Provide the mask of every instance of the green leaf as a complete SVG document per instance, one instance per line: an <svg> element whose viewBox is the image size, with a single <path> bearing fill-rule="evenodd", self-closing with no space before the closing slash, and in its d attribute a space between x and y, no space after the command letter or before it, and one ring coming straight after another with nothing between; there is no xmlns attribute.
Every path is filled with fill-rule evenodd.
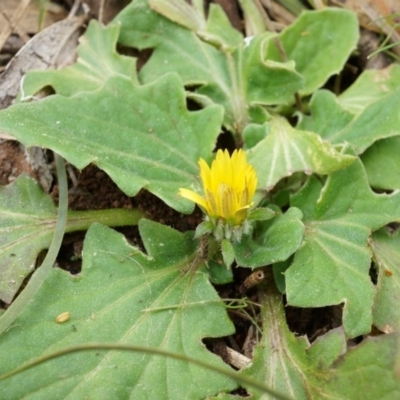
<svg viewBox="0 0 400 400"><path fill-rule="evenodd" d="M196 245L191 236L182 234L168 227L142 219L139 228L148 256L129 245L123 236L97 223L89 229L84 243L82 272L77 278L55 267L31 303L16 321L15 326L1 336L0 349L2 356L0 375L34 358L72 345L92 342L133 344L159 348L195 358L228 369L219 357L209 352L201 342L204 337L219 337L231 334L234 330L223 305L202 269L192 273L185 273L196 253ZM98 351L72 354L53 360L10 378L0 385L0 397L5 399L29 397L34 393L37 398L86 398L185 399L201 399L219 392L233 390L237 385L230 379L187 363L147 354L107 351ZM61 312L70 312L70 320L58 325L54 320Z"/></svg>
<svg viewBox="0 0 400 400"><path fill-rule="evenodd" d="M328 305L344 303L343 322L346 333L350 338L369 332L372 321L372 308L375 291L369 275L371 254L367 244L371 231L377 229L392 221L400 221L400 193L390 195L378 195L372 192L368 184L361 162L357 161L345 170L338 171L330 175L318 198L314 197L321 185L314 180L309 182L304 196L301 192L292 198L291 205L304 210L305 233L303 244L297 252L292 266L285 272L287 300L289 304L301 307L320 307ZM310 199L314 199L314 205L309 205Z"/></svg>
<svg viewBox="0 0 400 400"><path fill-rule="evenodd" d="M201 14L193 7L184 1L180 0L149 0L148 2L152 10L156 11L165 17L188 29L195 31L200 30L204 28L205 24L204 16Z"/></svg>
<svg viewBox="0 0 400 400"><path fill-rule="evenodd" d="M213 284L217 285L221 285L226 284L233 282L233 276L232 269L225 266L219 263L212 260L211 260L207 262L208 271L210 280Z"/></svg>
<svg viewBox="0 0 400 400"><path fill-rule="evenodd" d="M349 124L342 129L338 130L329 130L324 138L335 144L350 143L358 154L362 153L377 140L400 135L400 115L398 112L398 104L400 104L400 90L392 91L391 92L366 106Z"/></svg>
<svg viewBox="0 0 400 400"><path fill-rule="evenodd" d="M270 47L274 45L275 34L269 32L265 32L252 38L244 50L243 57L242 79L246 88L247 102L251 104L261 104L265 105L282 104L289 102L294 98L294 93L302 87L304 82L303 77L296 72L294 61L283 62L279 62L269 59L267 55Z"/></svg>
<svg viewBox="0 0 400 400"><path fill-rule="evenodd" d="M369 182L371 186L377 189L390 190L396 190L400 189L400 136L396 136L389 138L380 140L376 142L362 154L361 159L365 167Z"/></svg>
<svg viewBox="0 0 400 400"><path fill-rule="evenodd" d="M365 400L388 399L394 399L400 397L400 382L394 371L396 356L396 350L398 353L398 339L394 334L379 336L375 338L371 337L367 339L354 349L350 350L345 356L337 360L333 366L333 377L327 383L326 391L335 394L337 399L358 399L361 387L363 392L362 398ZM357 381L354 380L355 372L357 376ZM327 396L331 398L334 396Z"/></svg>
<svg viewBox="0 0 400 400"><path fill-rule="evenodd" d="M333 93L324 89L322 89L315 92L312 97L310 103L310 111L311 115L303 115L296 129L311 131L318 134L323 138L328 138L347 126L351 122L354 117L354 115L342 107L337 98Z"/></svg>
<svg viewBox="0 0 400 400"><path fill-rule="evenodd" d="M297 208L291 208L285 214L277 216L271 220L264 222L257 223L254 238L245 236L240 243L234 244L235 258L239 266L254 268L271 264L276 262L285 260L298 249L301 244L304 232L304 224L301 222L302 214Z"/></svg>
<svg viewBox="0 0 400 400"><path fill-rule="evenodd" d="M120 76L132 81L133 84L138 85L136 73L136 59L131 57L122 56L117 53L116 46L120 28L119 24L112 24L105 27L95 20L91 20L85 33L80 39L80 44L77 49L78 55L77 62L71 66L60 70L32 71L25 76L23 83L23 94L21 100L34 95L41 89L47 86L51 86L57 93L66 96L71 96L77 92L86 91L90 91L98 89L110 78L114 76Z"/></svg>
<svg viewBox="0 0 400 400"><path fill-rule="evenodd" d="M219 132L222 118L222 109L216 105L197 112L189 112L186 108L183 88L177 76L170 74L151 84L141 87L134 86L132 82L117 76L110 79L98 91L79 93L69 98L55 95L38 102L27 104L18 104L0 112L0 130L11 134L27 146L39 146L49 148L60 154L80 170L92 162L105 171L126 194L133 196L144 187L175 209L185 212L193 210L194 204L185 200L178 195L179 188L197 188L198 158L209 159L217 136Z"/></svg>
<svg viewBox="0 0 400 400"><path fill-rule="evenodd" d="M362 388L362 398L368 400L387 398L397 398L400 394L400 384L393 371L395 361L396 335L386 335L366 340L356 347L350 350L346 349L346 339L341 328L330 331L310 345L306 337L296 337L287 327L281 296L273 289L266 289L266 284L259 292L258 300L262 308L262 321L264 333L260 342L255 348L253 361L250 367L241 371L243 375L257 379L290 398L298 400L338 399L358 399ZM246 388L253 398L266 398L259 392ZM358 378L355 382L355 373Z"/></svg>
<svg viewBox="0 0 400 400"><path fill-rule="evenodd" d="M397 90L400 84L400 66L394 63L383 69L372 69L363 71L354 83L337 98L343 108L354 114L358 114L365 109L365 107L388 94L389 93Z"/></svg>
<svg viewBox="0 0 400 400"><path fill-rule="evenodd" d="M248 103L257 102L268 102L268 104L280 104L286 102L301 85L302 77L293 69L293 65L267 61L265 55L268 34L255 39L253 44L248 48L242 49L244 42L240 43L235 51L223 51L223 47L219 50L211 44L205 42L194 32L184 28L166 19L149 9L147 0L137 0L127 7L115 18L121 25L120 44L141 49L153 48L151 57L141 69L139 75L141 82L148 83L169 72L177 72L184 85L203 97L202 104L208 98L215 103L223 105L225 111L224 125L233 132L241 132L250 119ZM212 18L221 19L220 11L216 14L212 10L211 21L207 21L209 30L213 26L212 33L218 32L217 25ZM219 31L218 36L223 42L226 38Z"/></svg>
<svg viewBox="0 0 400 400"><path fill-rule="evenodd" d="M49 246L55 226L57 211L50 196L46 195L34 180L26 176L21 176L11 184L0 188L0 299L6 303L10 303L21 285L24 279L33 271L38 254Z"/></svg>
<svg viewBox="0 0 400 400"><path fill-rule="evenodd" d="M122 45L142 49L153 48L152 55L140 71L139 77L142 83L152 82L168 72L177 72L185 86L200 85L202 90L198 92L209 97L213 95L218 98L218 102L224 105L225 111L225 123L232 123L234 112L241 112L241 107L237 110L232 110L236 106L233 101L231 90L232 84L228 71L227 58L214 47L201 41L194 32L186 29L164 18L150 9L146 0L140 0L132 3L128 6L116 17L116 21L121 22L121 30L119 41Z"/></svg>
<svg viewBox="0 0 400 400"><path fill-rule="evenodd" d="M382 194L376 194L370 189L364 169L360 160L357 161L345 169L335 172L329 176L315 207L314 220L325 221L345 218L348 222L362 225L374 230L378 229L386 224L400 220L400 193L397 192L390 195ZM294 203L298 207L300 208L298 204Z"/></svg>
<svg viewBox="0 0 400 400"><path fill-rule="evenodd" d="M320 90L314 93L310 103L311 115L302 116L298 128L318 133L323 138L334 144L350 143L358 154L362 153L375 142L381 139L400 135L400 118L397 112L397 105L400 101L400 93L398 89L400 81L400 67L395 66L385 70L365 71L355 83L344 94L338 97L326 90Z"/></svg>
<svg viewBox="0 0 400 400"><path fill-rule="evenodd" d="M315 215L315 210L318 203L319 196L323 186L322 184L315 175L311 175L307 180L303 187L297 192L291 196L291 204L294 205L296 204L301 205L304 220L312 220Z"/></svg>
<svg viewBox="0 0 400 400"><path fill-rule="evenodd" d="M289 60L293 60L296 65L296 70L305 78L305 84L299 92L303 95L307 95L312 93L326 82L329 77L341 71L352 51L356 49L359 35L359 29L357 17L354 13L336 8L326 8L319 11L305 11L298 17L294 23L281 32L278 36L284 48ZM267 58L276 61L283 61L277 46L268 47Z"/></svg>
<svg viewBox="0 0 400 400"><path fill-rule="evenodd" d="M202 39L206 42L226 52L230 52L243 41L243 36L240 32L233 28L227 16L221 6L213 3L209 4L208 15L207 21L205 18L204 11L204 4L202 10L197 8L195 4L191 6L185 0L148 0L151 9L172 21L196 33Z"/></svg>
<svg viewBox="0 0 400 400"><path fill-rule="evenodd" d="M199 238L204 235L206 235L212 233L214 227L211 221L202 221L196 228L195 234L195 238Z"/></svg>
<svg viewBox="0 0 400 400"><path fill-rule="evenodd" d="M249 212L248 215L247 219L251 221L269 220L269 219L273 218L276 214L277 213L273 210L269 208L263 207L265 208L257 208Z"/></svg>
<svg viewBox="0 0 400 400"><path fill-rule="evenodd" d="M293 262L293 256L292 256L287 259L287 260L273 264L272 271L273 269L274 280L277 287L280 293L284 293L286 291L286 287L285 278L284 276L285 272Z"/></svg>
<svg viewBox="0 0 400 400"><path fill-rule="evenodd" d="M374 289L368 274L370 259L370 254L366 245L370 232L366 227L344 221L334 221L313 221L305 224L306 228L305 243L296 254L294 262L285 274L287 299L290 305L301 307L320 307L328 305L344 303L343 322L348 337L355 337L370 331L372 319L372 308Z"/></svg>
<svg viewBox="0 0 400 400"><path fill-rule="evenodd" d="M322 141L318 135L311 132L297 130L291 127L287 121L282 118L276 117L270 121L270 130L265 138L247 152L249 162L253 165L256 170L258 178L258 187L268 190L271 190L280 179L284 177L289 176L298 171L302 171L308 174L314 173L321 174L329 174L336 170L346 167L354 161L354 157L338 153L328 142Z"/></svg>
<svg viewBox="0 0 400 400"><path fill-rule="evenodd" d="M297 337L289 331L286 323L281 296L272 288L273 282L261 284L263 291L257 291L260 295L258 301L262 307L262 317L263 335L261 340L254 350L253 361L250 367L242 371L243 375L252 377L267 384L272 388L291 398L298 400L320 398L315 396L315 390L318 386L323 384L323 379L326 375L326 371L320 369L316 372L318 361L339 356L338 349L333 346L324 346L324 355L313 360L307 353L307 349L310 346L306 337ZM334 335L337 341L345 342L343 336L338 330ZM262 394L249 388L249 392L256 398L262 398Z"/></svg>
<svg viewBox="0 0 400 400"><path fill-rule="evenodd" d="M270 126L268 122L262 124L256 124L252 123L247 125L244 130L243 133L244 149L246 150L251 148L258 144L262 140L264 139L269 132Z"/></svg>
<svg viewBox="0 0 400 400"><path fill-rule="evenodd" d="M233 247L231 242L227 239L223 239L221 243L221 251L223 258L225 266L229 269L233 263L235 258L235 255Z"/></svg>
<svg viewBox="0 0 400 400"><path fill-rule="evenodd" d="M396 331L400 331L400 311L398 305L400 301L400 237L398 231L391 236L385 227L380 230L373 233L370 243L378 270L378 280L376 293L373 310L373 322L375 326L385 333Z"/></svg>
<svg viewBox="0 0 400 400"><path fill-rule="evenodd" d="M250 367L243 370L241 373L246 376L250 376L268 385L272 388L296 400L306 399L306 393L310 392L310 388L313 377L304 374L303 368L310 369L310 362L307 358L305 351L308 346L308 342L304 337L296 338L289 330L287 326L283 310L282 299L273 286L273 281L267 272L265 282L258 285L259 292L258 302L262 308L262 326L263 334L262 338L254 350L253 355L253 361ZM250 388L249 391L255 398L261 398L262 393L255 391ZM279 338L279 343L273 341Z"/></svg>
<svg viewBox="0 0 400 400"><path fill-rule="evenodd" d="M209 8L207 23L205 30L197 33L201 39L215 46L225 52L229 52L234 50L239 45L243 42L243 35L232 26L229 19L220 5L216 4L210 3Z"/></svg>

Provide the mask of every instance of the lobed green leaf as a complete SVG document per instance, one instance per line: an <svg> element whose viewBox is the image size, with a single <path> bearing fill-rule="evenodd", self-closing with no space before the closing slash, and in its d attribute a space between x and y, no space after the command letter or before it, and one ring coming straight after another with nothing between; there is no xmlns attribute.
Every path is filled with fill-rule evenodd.
<svg viewBox="0 0 400 400"><path fill-rule="evenodd" d="M385 333L389 333L395 331L400 331L400 311L398 306L400 299L400 239L398 231L391 235L385 227L373 234L370 242L376 264L378 279L373 311L373 322L376 327Z"/></svg>
<svg viewBox="0 0 400 400"><path fill-rule="evenodd" d="M400 152L400 136L395 136L386 139L378 140L373 144L361 155L361 159L364 165L370 185L376 189L391 190L400 190L400 160L399 156Z"/></svg>
<svg viewBox="0 0 400 400"><path fill-rule="evenodd" d="M325 89L315 91L309 104L310 111L310 115L302 115L299 124L297 125L297 129L309 131L316 133L323 138L329 138L344 128L354 119L354 115L350 112L343 108L338 99L333 93Z"/></svg>
<svg viewBox="0 0 400 400"><path fill-rule="evenodd" d="M97 223L89 229L84 243L82 271L78 277L55 268L33 300L16 321L15 325L0 337L0 351L2 355L0 375L36 357L69 346L91 342L132 344L160 348L195 358L228 369L221 359L207 350L201 342L204 337L217 337L232 334L233 328L224 307L203 269L185 273L196 255L196 245L191 236L182 234L168 227L142 219L139 229L148 254L144 254L138 249L129 245L123 236ZM10 378L0 384L0 397L6 399L34 396L42 398L90 397L103 398L132 398L201 399L219 392L235 389L236 384L230 379L184 362L146 354L109 351L77 353L56 359ZM68 310L70 319L62 324L55 323L55 318Z"/></svg>
<svg viewBox="0 0 400 400"><path fill-rule="evenodd" d="M57 211L51 197L45 194L34 180L26 176L22 176L8 186L0 187L0 299L6 303L10 303L26 277L33 271L38 254L49 246L55 227Z"/></svg>
<svg viewBox="0 0 400 400"><path fill-rule="evenodd" d="M196 178L198 174L197 162L199 158L209 159L220 128L222 117L222 109L218 106L213 106L197 112L189 112L186 107L183 89L178 76L170 74L151 84L140 87L134 85L131 81L118 76L109 79L100 89L90 92L81 92L71 97L55 95L38 102L26 104L18 104L0 112L0 130L14 136L27 146L34 145L52 149L61 155L80 170L92 162L105 171L126 194L133 196L141 189L145 188L179 211L190 212L195 206L177 195L180 187L192 188L198 185Z"/></svg>
<svg viewBox="0 0 400 400"><path fill-rule="evenodd" d="M367 400L374 400L378 398L397 398L400 393L400 384L394 373L396 340L396 335L388 335L367 339L355 348L348 350L343 330L339 328L330 331L310 345L306 337L297 337L288 329L283 308L281 297L273 288L266 289L267 283L259 293L259 299L262 309L263 336L260 342L255 348L253 361L250 367L243 370L242 374L258 379L268 385L273 389L291 398L298 400L341 399L355 399L359 397L360 387L364 389L362 397ZM260 392L247 388L254 398L264 398ZM357 375L357 383L353 380Z"/></svg>
<svg viewBox="0 0 400 400"><path fill-rule="evenodd" d="M383 69L372 69L363 71L354 83L337 98L343 108L354 114L358 114L363 111L365 107L390 93L398 89L400 82L400 66L394 63Z"/></svg>
<svg viewBox="0 0 400 400"><path fill-rule="evenodd" d="M284 177L289 176L298 171L302 171L308 174L314 173L323 174L327 174L349 165L353 162L355 158L349 155L341 154L328 142L322 140L318 135L311 132L298 130L291 127L287 121L282 118L276 117L270 121L270 126L265 125L265 129L269 129L268 135L255 146L247 151L248 160L254 167L257 173L258 179L258 187L268 190L271 190L280 179ZM250 130L254 129L252 124L247 130L247 134L251 135ZM255 134L259 134L257 126Z"/></svg>
<svg viewBox="0 0 400 400"><path fill-rule="evenodd" d="M245 267L255 268L286 260L299 248L302 242L304 231L304 226L301 221L302 217L302 213L297 208L290 208L285 214L277 216L270 220L257 223L254 238L244 236L241 242L234 244L235 257L238 265Z"/></svg>
<svg viewBox="0 0 400 400"><path fill-rule="evenodd" d="M294 69L293 63L282 63L267 60L266 50L271 34L265 34L255 38L248 47L243 49L244 41L239 41L240 35L231 27L221 30L226 23L219 7L211 7L210 15L207 24L208 31L201 33L190 30L178 25L156 13L149 8L147 0L137 0L127 7L115 18L121 25L120 44L141 49L153 49L151 57L140 70L139 79L144 83L151 82L169 72L177 72L184 85L196 93L195 97L204 104L207 98L225 108L224 124L231 131L240 133L250 120L248 105L253 103L272 104L286 103L301 86L302 78Z"/></svg>
<svg viewBox="0 0 400 400"><path fill-rule="evenodd" d="M335 144L340 144L345 142L350 143L357 153L361 154L377 140L400 135L400 116L398 112L398 105L400 101L400 90L396 90L388 93L388 94L369 104L347 125L341 129L337 130L332 130L324 138Z"/></svg>
<svg viewBox="0 0 400 400"><path fill-rule="evenodd" d="M307 95L312 93L326 82L329 77L341 71L352 51L356 49L359 35L358 21L355 14L346 10L335 8L325 8L318 11L305 11L289 26L281 32L278 36L286 53L287 59L295 61L296 69L305 79L305 83L300 91L300 95ZM267 59L284 62L277 46L270 46L266 55Z"/></svg>
<svg viewBox="0 0 400 400"><path fill-rule="evenodd" d="M131 81L134 85L138 85L136 70L136 58L123 56L117 53L116 46L120 28L119 24L111 24L105 27L95 20L91 20L85 33L79 40L80 44L77 49L78 58L75 64L60 70L30 71L25 77L23 83L21 100L29 98L45 87L50 86L55 92L64 96L71 96L76 93L83 91L92 91L100 88L110 78L114 76L119 76Z"/></svg>
<svg viewBox="0 0 400 400"><path fill-rule="evenodd" d="M372 312L375 290L369 275L371 253L368 246L368 240L372 230L376 230L390 222L400 221L400 192L389 195L378 195L372 192L368 184L361 162L357 161L346 169L335 172L331 175L317 197L320 185L314 178L309 184L304 195L300 192L292 200L292 205L304 210L305 235L303 244L296 253L293 264L285 271L287 300L289 304L301 307L316 307L344 303L343 323L347 336L353 337L369 332L372 322ZM310 199L314 203L310 206Z"/></svg>

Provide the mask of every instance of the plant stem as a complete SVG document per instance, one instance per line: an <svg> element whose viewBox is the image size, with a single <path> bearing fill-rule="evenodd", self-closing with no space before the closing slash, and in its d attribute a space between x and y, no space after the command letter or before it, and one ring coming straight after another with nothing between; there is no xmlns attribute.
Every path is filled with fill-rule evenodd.
<svg viewBox="0 0 400 400"><path fill-rule="evenodd" d="M244 94L245 92L244 84L241 72L242 70L242 58L243 48L241 44L237 49L238 54L237 55L238 60L235 63L235 59L232 53L226 51L227 62L231 78L233 98L231 99L232 103L234 120L235 120L234 125L236 144L239 149L243 143L242 132L244 128L248 123L248 111Z"/></svg>
<svg viewBox="0 0 400 400"><path fill-rule="evenodd" d="M90 225L96 222L109 226L124 226L137 225L139 220L145 216L142 212L137 209L107 209L105 210L73 211L69 211L66 228L65 232L70 232L86 230L90 227Z"/></svg>

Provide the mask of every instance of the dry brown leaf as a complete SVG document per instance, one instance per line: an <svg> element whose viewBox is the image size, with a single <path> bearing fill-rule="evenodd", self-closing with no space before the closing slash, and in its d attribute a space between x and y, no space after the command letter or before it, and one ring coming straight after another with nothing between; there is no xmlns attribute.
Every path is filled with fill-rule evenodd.
<svg viewBox="0 0 400 400"><path fill-rule="evenodd" d="M8 38L13 31L18 32L19 36L26 42L28 39L26 32L22 30L19 24L21 19L30 3L30 0L22 0L14 10L13 12L6 12L4 8L5 4L0 3L0 14L3 19L2 24L1 23L2 28L0 34L0 50Z"/></svg>
<svg viewBox="0 0 400 400"><path fill-rule="evenodd" d="M280 31L295 21L296 16L294 15L284 7L277 2L269 0L260 0L263 5L268 12L268 13L275 22L276 27L276 31Z"/></svg>
<svg viewBox="0 0 400 400"><path fill-rule="evenodd" d="M63 20L52 25L33 37L16 55L10 62L3 73L0 77L0 109L5 108L11 104L19 92L21 80L25 73L30 70L36 69L43 70L51 67L55 68L64 66L72 63L75 58L75 51L79 37L81 33L81 28L86 19L86 15Z"/></svg>
<svg viewBox="0 0 400 400"><path fill-rule="evenodd" d="M331 3L337 6L351 10L357 14L361 24L364 28L378 32L381 32L381 22L376 20L393 15L389 18L385 18L388 25L395 26L393 25L400 22L400 2L397 0L331 0Z"/></svg>
<svg viewBox="0 0 400 400"><path fill-rule="evenodd" d="M376 32L381 32L390 37L390 42L400 42L400 0L331 0L330 3L337 6L351 10L357 14L361 25L366 29ZM396 46L391 49L398 55L400 55L400 46Z"/></svg>
<svg viewBox="0 0 400 400"><path fill-rule="evenodd" d="M38 33L39 29L39 20L40 8L38 0L30 0L29 4L25 8L18 23L18 27L25 32L32 34ZM63 7L51 2L45 4L45 11L43 24L42 28L45 28L67 17L67 12ZM0 7L1 11L11 18L17 9L16 5L19 1L18 7L20 7L23 2L19 0L0 0ZM3 15L0 14L0 31L8 24Z"/></svg>

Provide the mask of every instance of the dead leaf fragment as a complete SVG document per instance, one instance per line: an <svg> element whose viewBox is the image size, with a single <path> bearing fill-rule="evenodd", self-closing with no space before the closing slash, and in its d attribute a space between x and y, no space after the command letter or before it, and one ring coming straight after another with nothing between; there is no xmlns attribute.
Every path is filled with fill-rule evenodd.
<svg viewBox="0 0 400 400"><path fill-rule="evenodd" d="M336 6L350 10L356 13L359 19L361 26L369 30L380 33L382 32L389 36L392 43L400 41L400 30L399 26L400 20L400 2L396 0L331 0L330 3ZM397 54L400 55L400 46L396 46L391 49Z"/></svg>
<svg viewBox="0 0 400 400"><path fill-rule="evenodd" d="M86 15L63 20L52 25L36 35L24 46L20 50L10 62L3 73L0 77L0 109L4 109L10 105L17 95L20 89L21 80L27 71L35 69L38 70L44 70L50 68L59 68L71 64L75 58L75 51L81 31L81 28L86 19Z"/></svg>

